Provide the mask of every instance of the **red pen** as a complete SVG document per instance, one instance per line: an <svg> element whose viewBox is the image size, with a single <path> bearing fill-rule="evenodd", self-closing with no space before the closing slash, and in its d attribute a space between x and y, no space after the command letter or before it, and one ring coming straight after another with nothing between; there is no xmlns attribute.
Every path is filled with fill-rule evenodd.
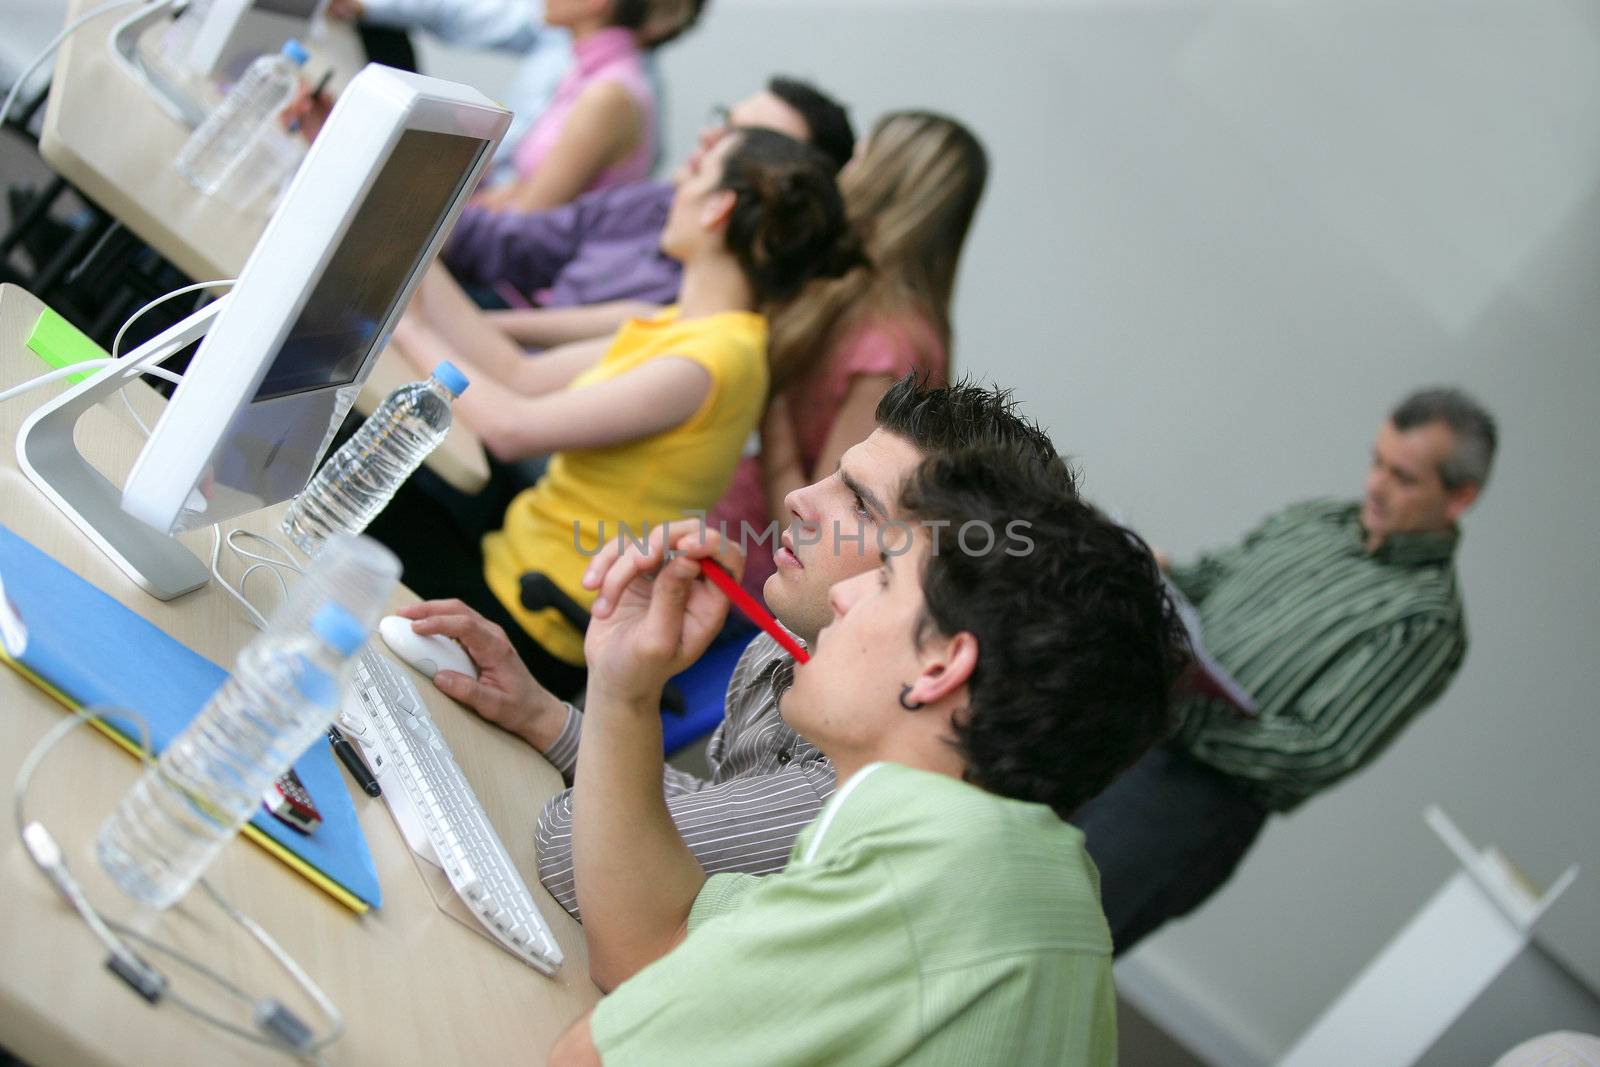
<svg viewBox="0 0 1600 1067"><path fill-rule="evenodd" d="M703 574L714 584L754 623L773 638L801 664L808 663L809 654L775 619L760 602L754 598L723 568L710 558L702 558L699 562Z"/></svg>

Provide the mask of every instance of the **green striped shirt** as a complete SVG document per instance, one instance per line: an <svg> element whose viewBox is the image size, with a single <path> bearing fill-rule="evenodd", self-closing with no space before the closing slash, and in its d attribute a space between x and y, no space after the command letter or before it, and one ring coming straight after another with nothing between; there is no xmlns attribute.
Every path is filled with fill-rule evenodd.
<svg viewBox="0 0 1600 1067"><path fill-rule="evenodd" d="M1116 1031L1110 936L1100 905L1097 874L1083 847L1083 835L1042 805L1004 799L952 778L882 762L863 769L844 784L797 840L787 869L774 875L720 874L708 879L695 903L684 943L630 979L597 1006L591 1020L592 1037L606 1067L634 1064L668 1067L901 1064L960 1067L977 1064L1115 1067Z"/></svg>
<svg viewBox="0 0 1600 1067"><path fill-rule="evenodd" d="M1453 560L1458 533L1395 535L1370 554L1365 549L1358 504L1324 500L1295 505L1266 520L1239 545L1172 570L1171 579L1199 608L1207 649L1255 697L1260 718L1251 721L1208 699L1184 701L1177 741L1197 759L1247 783L1253 796L1270 810L1286 811L1375 758L1415 715L1439 697L1464 659L1468 639Z"/></svg>

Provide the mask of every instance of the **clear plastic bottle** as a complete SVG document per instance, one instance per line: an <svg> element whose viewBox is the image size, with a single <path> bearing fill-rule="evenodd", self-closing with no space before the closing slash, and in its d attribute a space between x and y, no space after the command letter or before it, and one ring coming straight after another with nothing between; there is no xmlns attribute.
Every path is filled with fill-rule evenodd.
<svg viewBox="0 0 1600 1067"><path fill-rule="evenodd" d="M194 185L207 195L214 194L247 157L257 137L289 103L295 92L299 69L309 56L298 40L290 39L278 54L262 56L254 61L220 105L199 126L180 149L174 165Z"/></svg>
<svg viewBox="0 0 1600 1067"><path fill-rule="evenodd" d="M318 610L307 629L265 631L242 650L235 671L188 726L164 749L155 765L148 768L100 829L95 849L101 866L126 893L156 908L166 908L182 897L260 804L263 790L312 744L337 716L350 658L362 647L369 633L348 610L330 601Z"/></svg>
<svg viewBox="0 0 1600 1067"><path fill-rule="evenodd" d="M331 457L289 507L282 520L282 530L304 552L315 557L324 541L334 534L359 534L393 497L399 487L443 440L451 424L450 402L467 388L468 379L449 362L440 362L428 379L403 385L388 396L344 446Z"/></svg>
<svg viewBox="0 0 1600 1067"><path fill-rule="evenodd" d="M388 611L389 603L400 579L401 565L395 554L372 538L340 535L327 540L304 574L290 585L288 593L268 616L267 629L282 632L304 632L323 603L334 602L348 610L366 630L373 630Z"/></svg>

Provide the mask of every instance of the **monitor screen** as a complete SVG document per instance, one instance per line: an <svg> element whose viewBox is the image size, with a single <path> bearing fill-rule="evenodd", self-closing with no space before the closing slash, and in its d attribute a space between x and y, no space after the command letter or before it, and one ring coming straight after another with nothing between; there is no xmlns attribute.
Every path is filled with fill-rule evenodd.
<svg viewBox="0 0 1600 1067"><path fill-rule="evenodd" d="M254 0L253 6L255 10L302 19L309 19L315 14L320 0Z"/></svg>
<svg viewBox="0 0 1600 1067"><path fill-rule="evenodd" d="M401 135L308 296L255 395L257 401L348 383L356 378L397 301L420 264L419 253L427 249L488 141L452 134L406 128Z"/></svg>
<svg viewBox="0 0 1600 1067"><path fill-rule="evenodd" d="M245 263L238 280L206 328L206 337L127 479L121 508L157 530L174 533L220 522L289 498L305 486L353 405L380 347L509 123L510 114L470 88L369 63L347 86Z"/></svg>

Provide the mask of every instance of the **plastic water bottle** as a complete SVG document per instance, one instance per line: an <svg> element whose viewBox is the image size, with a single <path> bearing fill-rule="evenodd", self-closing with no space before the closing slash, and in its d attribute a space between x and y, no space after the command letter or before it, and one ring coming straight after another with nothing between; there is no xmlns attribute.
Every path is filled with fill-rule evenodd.
<svg viewBox="0 0 1600 1067"><path fill-rule="evenodd" d="M307 632L266 631L242 650L234 673L132 788L100 830L96 847L100 864L126 893L156 908L166 908L180 899L261 803L262 792L297 759L338 714L349 658L361 648L369 634L344 607L328 602L316 614Z"/></svg>
<svg viewBox="0 0 1600 1067"><path fill-rule="evenodd" d="M327 602L334 602L349 611L366 630L372 630L387 610L400 578L401 566L399 559L386 547L368 537L338 535L328 540L304 574L291 585L288 594L269 615L266 629L282 632L305 632L319 609Z"/></svg>
<svg viewBox="0 0 1600 1067"><path fill-rule="evenodd" d="M260 134L289 103L297 85L299 69L309 56L299 41L291 39L284 44L281 52L256 59L223 101L193 133L180 150L175 160L176 167L189 181L207 195L214 194L248 155L251 147Z"/></svg>
<svg viewBox="0 0 1600 1067"><path fill-rule="evenodd" d="M450 401L465 390L469 380L449 362L441 362L428 379L404 385L392 392L353 435L323 466L309 484L291 504L282 521L282 530L304 552L315 557L324 541L333 534L359 534L388 503L403 483L443 440L451 424Z"/></svg>

